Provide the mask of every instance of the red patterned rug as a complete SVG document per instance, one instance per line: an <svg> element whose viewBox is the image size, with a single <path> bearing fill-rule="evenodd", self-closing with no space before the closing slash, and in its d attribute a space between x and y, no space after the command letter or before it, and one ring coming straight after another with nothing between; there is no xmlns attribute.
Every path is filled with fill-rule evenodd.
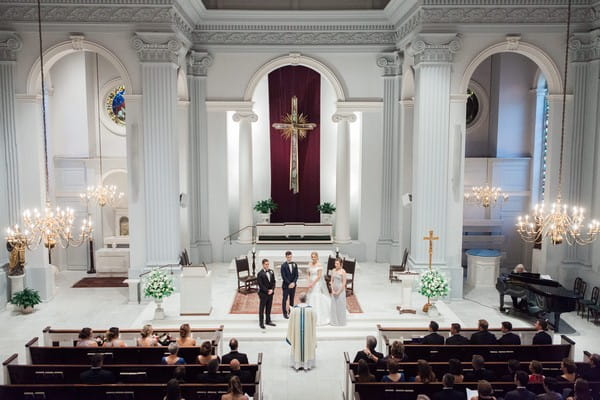
<svg viewBox="0 0 600 400"><path fill-rule="evenodd" d="M258 314L259 302L259 295L255 292L247 294L243 294L236 291L235 298L229 314ZM275 290L271 314L282 314L282 289L278 286ZM351 313L361 313L363 312L355 294L347 297L347 310ZM300 294L306 292L308 288L302 287L298 287L295 296L295 302L297 303Z"/></svg>
<svg viewBox="0 0 600 400"><path fill-rule="evenodd" d="M128 284L123 282L128 277L87 277L80 280L73 285L72 288L105 288L124 287L128 287Z"/></svg>

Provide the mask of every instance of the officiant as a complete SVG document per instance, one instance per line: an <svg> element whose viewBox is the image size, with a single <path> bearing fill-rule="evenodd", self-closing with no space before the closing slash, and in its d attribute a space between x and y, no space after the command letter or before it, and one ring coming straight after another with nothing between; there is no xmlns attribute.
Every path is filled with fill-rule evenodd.
<svg viewBox="0 0 600 400"><path fill-rule="evenodd" d="M317 343L316 338L316 326L317 318L312 307L306 303L306 294L304 293L299 296L300 303L291 309L286 341L291 345L291 364L294 369L298 370L300 369L309 370L315 366L316 350Z"/></svg>

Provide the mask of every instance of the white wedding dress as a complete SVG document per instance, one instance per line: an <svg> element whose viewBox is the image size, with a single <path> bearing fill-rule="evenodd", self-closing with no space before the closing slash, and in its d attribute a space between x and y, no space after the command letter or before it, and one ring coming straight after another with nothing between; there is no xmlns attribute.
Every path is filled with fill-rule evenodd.
<svg viewBox="0 0 600 400"><path fill-rule="evenodd" d="M307 303L312 307L317 318L317 325L326 325L330 323L331 301L331 297L327 288L324 277L324 273L322 273L321 277L311 289L307 293ZM318 275L319 270L323 271L323 267L319 264L314 265L309 262L309 282L313 282Z"/></svg>

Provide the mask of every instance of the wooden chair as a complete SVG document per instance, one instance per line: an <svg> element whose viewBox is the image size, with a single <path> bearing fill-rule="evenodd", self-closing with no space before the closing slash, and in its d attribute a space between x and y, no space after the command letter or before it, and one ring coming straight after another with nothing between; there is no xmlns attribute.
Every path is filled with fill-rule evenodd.
<svg viewBox="0 0 600 400"><path fill-rule="evenodd" d="M584 304L585 300L585 296L587 289L587 283L579 278L575 278L580 280L576 289L574 287L574 292L577 297L577 302L576 311L577 315L581 310L581 315L583 319L585 312L585 308Z"/></svg>
<svg viewBox="0 0 600 400"><path fill-rule="evenodd" d="M389 278L390 282L396 281L400 280L398 278L394 276L395 271L396 272L402 272L406 271L406 266L408 255L409 253L407 248L405 248L402 259L401 265L391 265L390 263L389 272Z"/></svg>
<svg viewBox="0 0 600 400"><path fill-rule="evenodd" d="M580 298L577 299L577 314L581 309L581 315L584 319L587 309L587 321L590 317L589 307L597 304L600 293L600 288L595 286L592 290L590 299Z"/></svg>
<svg viewBox="0 0 600 400"><path fill-rule="evenodd" d="M347 295L354 295L355 268L356 269L356 259L343 259L343 268L346 272L347 276L346 284L346 289Z"/></svg>
<svg viewBox="0 0 600 400"><path fill-rule="evenodd" d="M238 292L246 294L253 291L258 289L258 285L256 276L252 275L251 276L249 264L247 256L239 257L235 258L237 272Z"/></svg>

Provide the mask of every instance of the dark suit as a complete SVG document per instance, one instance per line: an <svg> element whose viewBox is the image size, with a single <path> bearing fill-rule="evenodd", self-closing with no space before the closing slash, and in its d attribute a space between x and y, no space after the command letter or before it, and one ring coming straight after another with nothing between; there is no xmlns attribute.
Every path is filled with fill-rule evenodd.
<svg viewBox="0 0 600 400"><path fill-rule="evenodd" d="M356 353L354 360L352 362L357 363L360 359L364 360L368 363L375 363L374 359L369 358L363 350L361 350ZM383 354L376 351L372 351L371 353L378 359L378 361L383 359L384 358Z"/></svg>
<svg viewBox="0 0 600 400"><path fill-rule="evenodd" d="M197 376L199 383L215 384L224 383L226 382L228 377L224 375L217 373L212 373L204 372L206 373L201 373Z"/></svg>
<svg viewBox="0 0 600 400"><path fill-rule="evenodd" d="M259 317L260 325L263 325L266 318L266 322L271 322L271 316L270 316L275 286L275 279L273 271L269 269L268 272L263 269L257 274L257 280L259 287L259 291L258 293L260 301L259 306ZM270 295L268 293L269 289L273 291Z"/></svg>
<svg viewBox="0 0 600 400"><path fill-rule="evenodd" d="M500 337L497 342L502 345L519 345L521 344L521 340L519 336L511 332L508 332Z"/></svg>
<svg viewBox="0 0 600 400"><path fill-rule="evenodd" d="M298 277L298 269L297 264L293 261L289 263L289 265L287 261L281 265L282 287L283 296L282 299L282 308L284 316L287 316L287 300L289 295L289 302L290 310L294 305L294 301L296 286L289 288L289 285L292 283L296 284ZM289 270L291 265L291 271Z"/></svg>
<svg viewBox="0 0 600 400"><path fill-rule="evenodd" d="M495 380L495 376L493 372L494 371L488 370L485 368L480 368L482 369L470 371L466 373L465 372L465 377L464 381L469 382L477 382L480 380L494 381Z"/></svg>
<svg viewBox="0 0 600 400"><path fill-rule="evenodd" d="M459 334L456 334L446 338L445 344L450 345L465 345L469 344L469 339Z"/></svg>
<svg viewBox="0 0 600 400"><path fill-rule="evenodd" d="M444 337L436 332L433 332L428 335L422 338L421 344L436 345L443 345L444 343Z"/></svg>
<svg viewBox="0 0 600 400"><path fill-rule="evenodd" d="M541 332L536 333L534 337L533 336L532 344L537 345L548 344L552 344L552 338L548 333L544 331L539 331Z"/></svg>
<svg viewBox="0 0 600 400"><path fill-rule="evenodd" d="M455 390L452 388L443 388L442 390L433 394L432 399L433 400L465 400L466 398L466 394L460 391Z"/></svg>
<svg viewBox="0 0 600 400"><path fill-rule="evenodd" d="M111 384L116 383L116 379L113 373L110 371L99 368L93 368L88 370L81 373L80 378L81 382L85 384Z"/></svg>
<svg viewBox="0 0 600 400"><path fill-rule="evenodd" d="M517 388L517 389L510 391L505 395L504 400L533 400L537 397L536 396L533 392L530 391L525 388Z"/></svg>
<svg viewBox="0 0 600 400"><path fill-rule="evenodd" d="M488 331L479 331L471 335L470 342L470 343L476 345L492 345L497 344L497 340L494 334L493 334Z"/></svg>
<svg viewBox="0 0 600 400"><path fill-rule="evenodd" d="M244 383L249 383L253 382L252 376L251 375L249 371L246 371L238 370L236 371L230 371L229 376L228 374L226 382L227 381L233 376L237 376L243 384Z"/></svg>
<svg viewBox="0 0 600 400"><path fill-rule="evenodd" d="M230 353L223 355L222 360L222 364L230 364L231 360L236 359L241 363L239 364L249 364L247 356L245 353L241 353L237 351L231 351Z"/></svg>

